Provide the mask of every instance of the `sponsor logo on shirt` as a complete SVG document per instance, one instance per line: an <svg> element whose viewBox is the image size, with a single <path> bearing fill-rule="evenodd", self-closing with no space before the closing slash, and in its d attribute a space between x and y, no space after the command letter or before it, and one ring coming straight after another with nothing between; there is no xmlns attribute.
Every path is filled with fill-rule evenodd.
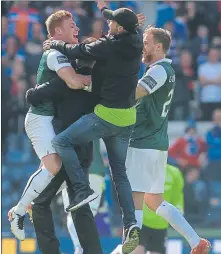
<svg viewBox="0 0 221 254"><path fill-rule="evenodd" d="M67 57L65 56L57 56L57 60L59 64L65 63L69 63L69 61Z"/></svg>
<svg viewBox="0 0 221 254"><path fill-rule="evenodd" d="M148 85L150 89L153 89L157 84L156 80L155 80L150 76L144 76L142 80L144 82Z"/></svg>

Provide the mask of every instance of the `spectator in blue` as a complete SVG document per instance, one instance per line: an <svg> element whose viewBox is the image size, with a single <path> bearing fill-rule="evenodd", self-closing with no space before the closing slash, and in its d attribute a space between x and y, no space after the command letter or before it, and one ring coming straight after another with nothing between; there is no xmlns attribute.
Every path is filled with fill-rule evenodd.
<svg viewBox="0 0 221 254"><path fill-rule="evenodd" d="M213 114L213 118L214 124L213 128L208 131L206 136L206 140L208 145L208 160L209 162L220 161L221 163L221 109L216 109Z"/></svg>
<svg viewBox="0 0 221 254"><path fill-rule="evenodd" d="M197 64L199 65L206 62L207 60L208 51L209 47L209 32L208 27L204 26L205 25L200 25L197 29L197 36L191 41L190 45L190 49L193 55L193 57L197 59Z"/></svg>
<svg viewBox="0 0 221 254"><path fill-rule="evenodd" d="M186 9L183 9L178 12L177 11L177 16L174 21L175 33L175 37L180 40L185 41L188 39L188 29L187 24L188 16L187 16L188 14Z"/></svg>
<svg viewBox="0 0 221 254"><path fill-rule="evenodd" d="M7 37L6 41L5 50L2 50L2 54L1 52L2 58L2 63L6 68L6 74L9 78L12 74L12 66L15 60L22 61L24 60L24 53L20 48L20 43L17 37L11 35Z"/></svg>
<svg viewBox="0 0 221 254"><path fill-rule="evenodd" d="M158 3L157 13L156 24L157 27L162 27L168 22L173 22L175 20L176 12L175 14L175 9L171 4L166 1L165 1L161 3Z"/></svg>
<svg viewBox="0 0 221 254"><path fill-rule="evenodd" d="M207 156L208 158L208 166L207 170L208 176L209 177L213 180L221 181L221 108L217 109L213 112L213 118L214 126L208 131L206 135L206 139L208 150Z"/></svg>

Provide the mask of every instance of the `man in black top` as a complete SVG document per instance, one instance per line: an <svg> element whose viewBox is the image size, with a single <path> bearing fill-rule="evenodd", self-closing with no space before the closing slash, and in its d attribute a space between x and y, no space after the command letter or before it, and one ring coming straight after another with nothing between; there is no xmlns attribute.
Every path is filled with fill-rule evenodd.
<svg viewBox="0 0 221 254"><path fill-rule="evenodd" d="M101 138L103 139L107 149L113 178L123 215L124 230L123 249L123 253L130 253L135 249L139 242L139 228L136 224L134 203L132 197L131 187L127 177L125 163L129 139L133 126L136 121L135 96L135 92L137 84L141 58L143 47L142 37L136 29L138 26L138 19L135 13L130 10L125 8L121 8L113 12L105 7L101 0L99 0L99 6L103 14L109 21L109 35L89 44L82 44L76 45L67 44L61 41L48 41L45 45L45 49L52 48L59 51L71 59L78 58L98 60L103 61L104 69L102 84L98 89L101 98L100 103L96 106L93 113L84 116L61 133L55 137L52 143L56 151L61 158L72 185L76 197L71 201L67 211L73 211L93 200L96 196L94 192L90 188L77 156L72 145L77 145ZM96 90L96 82L92 85Z"/></svg>
<svg viewBox="0 0 221 254"><path fill-rule="evenodd" d="M71 123L76 121L83 115L92 112L93 108L96 104L99 98L94 94L81 90L76 91L69 88L67 86L60 78L56 77L49 82L47 86L43 84L37 88L28 90L27 95L27 102L33 105L37 105L48 100L52 101L56 109L56 115L53 121L53 123L56 133L58 133L68 127ZM63 167L60 172L56 176L47 187L34 202L32 209L32 216L38 243L40 249L43 254L47 254L51 253L56 254L60 254L59 246L59 242L55 234L53 220L50 205L52 199L56 194L62 183L66 181L69 187L69 180ZM86 205L74 213L71 214L79 237L80 242L85 254L102 254L102 250L100 245L98 232L89 205ZM92 143L86 143L75 147L75 149L84 172L88 175L88 171L92 158ZM86 67L78 68L77 69L75 65L73 66L79 74L90 75L90 69ZM72 188L68 188L69 197L73 198L74 194Z"/></svg>

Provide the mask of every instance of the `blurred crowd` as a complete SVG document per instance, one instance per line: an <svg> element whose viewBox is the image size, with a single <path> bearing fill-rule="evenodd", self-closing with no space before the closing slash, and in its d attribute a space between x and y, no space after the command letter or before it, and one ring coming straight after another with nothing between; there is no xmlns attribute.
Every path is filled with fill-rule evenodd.
<svg viewBox="0 0 221 254"><path fill-rule="evenodd" d="M206 226L213 226L217 225L221 226L221 150L221 109L215 109L212 115L213 121L211 126L207 131L204 136L199 135L196 121L189 120L183 136L178 137L171 145L169 149L169 163L170 163L178 167L183 173L185 180L184 194L185 214L188 220L197 225Z"/></svg>
<svg viewBox="0 0 221 254"><path fill-rule="evenodd" d="M172 34L172 43L169 55L173 62L176 73L176 87L169 120L184 121L190 119L184 135L173 143L169 152L171 162L183 170L186 182L185 189L185 211L189 219L197 224L204 222L210 225L221 225L221 109L221 1L196 2L164 1L155 4L156 15L155 25L169 30ZM3 171L3 193L10 189L10 183L21 192L21 185L26 178L14 173L12 178L6 167L10 164L10 169L17 170L20 166L26 175L30 175L36 164L35 155L28 140L24 133L23 123L28 107L24 99L26 90L36 85L36 73L42 52L42 43L47 37L44 21L49 15L57 10L62 9L70 11L80 29L80 42L89 36L99 38L102 34L107 32L107 25L93 1L31 1L4 1L2 5L2 110L2 139ZM139 1L125 1L123 2L108 2L110 9L116 9L122 6L133 9L136 13L141 12ZM197 121L214 121L214 125L205 135L205 140L197 135ZM14 199L17 201L14 193L4 204L5 211L9 208ZM22 163L32 161L27 171ZM208 217L208 213L214 214L209 221L203 219ZM142 9L143 14L148 16L148 10ZM140 76L145 68L142 64Z"/></svg>

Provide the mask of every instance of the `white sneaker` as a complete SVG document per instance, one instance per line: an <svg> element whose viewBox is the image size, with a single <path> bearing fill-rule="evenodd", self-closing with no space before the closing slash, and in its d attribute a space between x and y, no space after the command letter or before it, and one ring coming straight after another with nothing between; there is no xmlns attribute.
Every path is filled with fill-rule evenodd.
<svg viewBox="0 0 221 254"><path fill-rule="evenodd" d="M21 241L25 240L24 222L25 216L26 215L22 216L20 215L15 213L13 207L9 212L9 219L11 226L11 231L17 239Z"/></svg>
<svg viewBox="0 0 221 254"><path fill-rule="evenodd" d="M83 254L83 249L80 247L76 247L74 254Z"/></svg>

